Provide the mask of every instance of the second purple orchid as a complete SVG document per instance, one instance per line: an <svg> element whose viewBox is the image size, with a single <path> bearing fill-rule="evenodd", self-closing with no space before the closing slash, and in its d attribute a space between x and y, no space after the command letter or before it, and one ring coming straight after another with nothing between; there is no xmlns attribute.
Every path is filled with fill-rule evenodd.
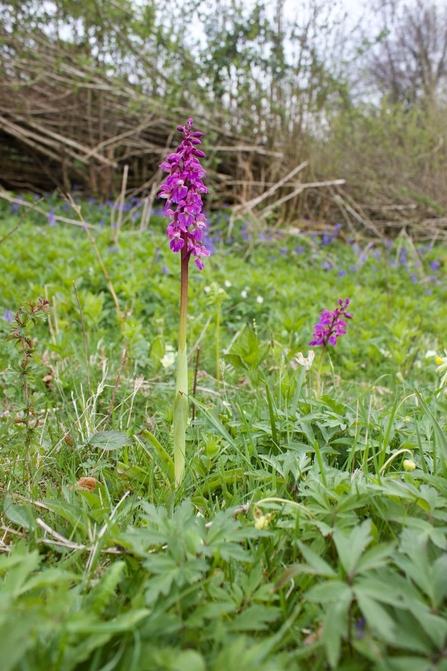
<svg viewBox="0 0 447 671"><path fill-rule="evenodd" d="M206 227L205 217L202 212L203 205L201 194L209 192L202 180L206 174L198 159L205 157L205 153L197 146L201 144L200 137L204 134L199 131L192 131L193 118L189 118L185 127L178 125L178 130L184 134L184 138L175 152L170 154L159 167L169 174L161 188L158 197L167 199L163 214L169 217L170 221L167 228L167 234L170 239L170 248L175 252L182 250L182 258L194 256L196 265L201 271L204 267L202 257L208 257L210 253L203 244L203 234Z"/></svg>
<svg viewBox="0 0 447 671"><path fill-rule="evenodd" d="M352 315L346 312L351 300L347 298L344 300L339 298L339 306L333 311L323 310L320 315L319 322L315 325L312 339L308 345L328 347L327 344L336 345L337 339L346 333L347 327L346 319L352 319Z"/></svg>

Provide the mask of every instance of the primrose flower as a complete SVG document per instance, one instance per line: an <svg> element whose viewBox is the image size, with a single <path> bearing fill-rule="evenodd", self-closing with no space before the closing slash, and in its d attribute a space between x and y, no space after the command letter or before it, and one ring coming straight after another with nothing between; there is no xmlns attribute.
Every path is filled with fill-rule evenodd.
<svg viewBox="0 0 447 671"><path fill-rule="evenodd" d="M272 518L273 514L271 513L264 515L262 513L258 508L255 508L254 513L254 525L256 529L261 530L268 529L270 522Z"/></svg>
<svg viewBox="0 0 447 671"><path fill-rule="evenodd" d="M165 368L167 368L174 364L175 360L175 353L173 352L166 352L166 354L162 357L160 361L161 365Z"/></svg>
<svg viewBox="0 0 447 671"><path fill-rule="evenodd" d="M437 356L435 361L438 367L437 370L438 373L444 373L443 377L441 379L440 383L440 387L446 386L447 382L447 350L444 350L446 356L442 357L441 356Z"/></svg>
<svg viewBox="0 0 447 671"><path fill-rule="evenodd" d="M416 469L416 464L413 459L407 459L403 461L403 467L406 472L410 472Z"/></svg>
<svg viewBox="0 0 447 671"><path fill-rule="evenodd" d="M323 310L320 315L319 322L315 325L312 339L308 344L312 346L322 346L326 347L330 344L335 346L338 338L345 334L347 329L347 324L345 320L353 317L345 311L350 303L350 298L339 299L339 306L333 311Z"/></svg>
<svg viewBox="0 0 447 671"><path fill-rule="evenodd" d="M206 174L200 163L199 158L205 157L205 153L197 146L201 144L200 137L204 134L198 131L192 131L193 118L189 118L185 127L178 125L178 130L184 134L184 138L175 152L170 154L167 158L159 167L165 172L169 173L164 183L160 188L159 197L167 200L164 209L164 216L169 217L169 223L167 227L167 235L170 239L170 248L175 252L182 250L182 258L194 256L196 265L201 271L204 267L201 257L208 257L210 253L203 244L203 238L206 227L205 217L202 213L203 204L201 194L209 192L202 180Z"/></svg>

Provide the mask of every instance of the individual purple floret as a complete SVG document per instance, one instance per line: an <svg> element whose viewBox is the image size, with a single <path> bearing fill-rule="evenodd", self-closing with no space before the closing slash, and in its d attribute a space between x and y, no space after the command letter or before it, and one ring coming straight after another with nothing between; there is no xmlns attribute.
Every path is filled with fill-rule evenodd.
<svg viewBox="0 0 447 671"><path fill-rule="evenodd" d="M170 239L170 247L175 253L183 249L182 255L194 256L196 265L201 271L204 267L201 257L207 257L210 253L203 244L203 236L206 225L205 217L202 213L203 203L200 194L209 192L202 180L206 174L200 163L199 158L205 157L205 153L197 147L201 144L200 137L204 134L198 131L192 131L193 119L189 118L185 127L178 125L178 130L184 134L183 140L175 152L170 154L160 167L164 172L169 173L164 183L160 188L159 197L167 199L163 215L169 217L170 221L167 228L167 234Z"/></svg>
<svg viewBox="0 0 447 671"><path fill-rule="evenodd" d="M55 227L57 224L55 217L54 207L53 209L52 207L48 215L48 221L51 227Z"/></svg>
<svg viewBox="0 0 447 671"><path fill-rule="evenodd" d="M339 306L333 311L324 310L321 312L319 322L315 325L312 339L308 345L328 347L327 344L336 345L338 338L346 333L347 327L345 319L350 319L353 317L345 311L350 303L350 298L339 299Z"/></svg>
<svg viewBox="0 0 447 671"><path fill-rule="evenodd" d="M8 323L12 323L12 322L14 318L14 313L12 310L8 309L6 309L3 315L2 319L8 322Z"/></svg>

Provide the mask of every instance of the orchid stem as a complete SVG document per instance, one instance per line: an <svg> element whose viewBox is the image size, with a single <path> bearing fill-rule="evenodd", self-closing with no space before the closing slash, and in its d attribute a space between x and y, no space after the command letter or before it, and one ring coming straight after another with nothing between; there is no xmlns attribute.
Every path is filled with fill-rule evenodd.
<svg viewBox="0 0 447 671"><path fill-rule="evenodd" d="M180 485L184 477L185 463L185 446L186 442L185 437L188 418L188 376L186 340L187 324L188 292L188 268L190 256L185 248L181 257L181 281L180 312L176 388L174 406L173 431L174 441L174 459L175 481L176 488Z"/></svg>
<svg viewBox="0 0 447 671"><path fill-rule="evenodd" d="M216 319L215 339L216 355L216 378L218 390L220 387L220 344L219 340L220 332L221 305L219 302L217 306Z"/></svg>
<svg viewBox="0 0 447 671"><path fill-rule="evenodd" d="M321 380L322 368L326 352L327 346L323 345L322 349L316 377L317 377L317 396L320 396L321 390Z"/></svg>

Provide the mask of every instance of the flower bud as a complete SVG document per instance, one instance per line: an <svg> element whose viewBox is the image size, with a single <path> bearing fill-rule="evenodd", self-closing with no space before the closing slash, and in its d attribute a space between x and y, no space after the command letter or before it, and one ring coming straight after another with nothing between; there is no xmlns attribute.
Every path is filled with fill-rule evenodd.
<svg viewBox="0 0 447 671"><path fill-rule="evenodd" d="M404 470L408 472L412 471L416 469L416 464L413 459L407 459L403 461L403 466Z"/></svg>

